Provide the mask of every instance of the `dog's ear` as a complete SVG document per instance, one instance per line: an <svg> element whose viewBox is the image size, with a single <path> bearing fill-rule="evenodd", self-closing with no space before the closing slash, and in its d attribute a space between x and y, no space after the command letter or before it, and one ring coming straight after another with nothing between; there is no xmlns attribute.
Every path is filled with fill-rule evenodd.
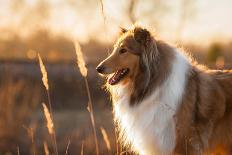
<svg viewBox="0 0 232 155"><path fill-rule="evenodd" d="M120 27L120 33L123 34L127 32L128 30L126 28Z"/></svg>
<svg viewBox="0 0 232 155"><path fill-rule="evenodd" d="M139 43L145 46L146 46L151 39L151 35L149 31L146 29L138 27L137 26L134 30L134 39Z"/></svg>

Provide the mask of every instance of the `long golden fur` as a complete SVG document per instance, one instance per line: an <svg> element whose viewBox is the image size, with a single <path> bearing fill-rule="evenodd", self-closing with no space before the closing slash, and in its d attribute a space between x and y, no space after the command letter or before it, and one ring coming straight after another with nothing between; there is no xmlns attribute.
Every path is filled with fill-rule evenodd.
<svg viewBox="0 0 232 155"><path fill-rule="evenodd" d="M173 117L175 124L175 145L170 154L198 154L217 153L232 154L232 71L230 70L225 71L211 70L199 67L189 60L188 63L188 68L185 77L186 80L181 98L178 102L175 113ZM124 30L114 47L114 50L110 56L99 64L97 70L102 74L107 74L108 80L114 76L117 83L113 85L107 84L108 87L113 99L115 105L121 96L114 90L119 85L127 85L127 91L125 91L129 96L129 106L134 108L138 106L157 89L168 80L172 70L175 57L176 48L173 47L162 41L156 40L146 29L139 27L134 27L132 30ZM120 77L114 74L122 69L127 69L128 73Z"/></svg>

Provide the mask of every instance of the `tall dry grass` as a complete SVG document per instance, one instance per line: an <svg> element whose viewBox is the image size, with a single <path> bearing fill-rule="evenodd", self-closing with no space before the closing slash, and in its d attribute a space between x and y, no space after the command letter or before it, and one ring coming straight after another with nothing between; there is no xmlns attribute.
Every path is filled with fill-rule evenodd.
<svg viewBox="0 0 232 155"><path fill-rule="evenodd" d="M104 141L106 145L107 151L108 149L108 154L111 154L111 148L110 141L108 135L106 131L103 127L99 128L101 129L101 131Z"/></svg>
<svg viewBox="0 0 232 155"><path fill-rule="evenodd" d="M21 138L20 134L22 133L21 131L23 130L23 126L32 115L33 111L36 107L38 102L39 102L39 98L37 94L39 93L38 88L36 85L32 91L30 85L33 83L29 80L26 84L25 81L21 79L16 80L11 76L6 73L4 73L4 78L1 78L0 83L0 154L5 151L14 150L16 150L19 141L20 142L21 142ZM25 95L20 95L23 94Z"/></svg>
<svg viewBox="0 0 232 155"><path fill-rule="evenodd" d="M54 134L54 125L52 120L51 115L45 103L42 103L43 108L45 117L47 122L47 127L49 134L52 134L50 135Z"/></svg>
<svg viewBox="0 0 232 155"><path fill-rule="evenodd" d="M84 142L82 142L81 149L81 155L84 155Z"/></svg>
<svg viewBox="0 0 232 155"><path fill-rule="evenodd" d="M42 75L42 80L44 85L47 91L48 89L49 91L48 79L47 72L45 66L39 53L38 52L38 56L40 68Z"/></svg>
<svg viewBox="0 0 232 155"><path fill-rule="evenodd" d="M41 57L39 53L38 52L38 56L40 68L42 75L42 80L44 85L46 89L48 99L49 107L49 111L46 105L44 103L43 105L44 113L47 123L47 125L48 131L52 138L53 146L54 151L55 155L58 155L58 151L56 137L56 133L55 133L53 120L54 120L52 109L50 96L49 89L48 78L46 69Z"/></svg>
<svg viewBox="0 0 232 155"><path fill-rule="evenodd" d="M71 142L69 139L65 152L65 155L68 155L69 145L70 147Z"/></svg>
<svg viewBox="0 0 232 155"><path fill-rule="evenodd" d="M36 128L34 124L33 125L28 127L24 126L23 126L26 130L28 135L31 140L31 143L32 147L31 145L32 154L35 155L37 154L35 142L35 140L34 135L35 137L34 133L35 135L35 130Z"/></svg>
<svg viewBox="0 0 232 155"><path fill-rule="evenodd" d="M18 146L17 147L17 155L20 155L20 150Z"/></svg>
<svg viewBox="0 0 232 155"><path fill-rule="evenodd" d="M106 31L106 16L104 12L104 7L103 0L100 0L101 8L101 12L103 19L104 23L104 27Z"/></svg>
<svg viewBox="0 0 232 155"><path fill-rule="evenodd" d="M49 155L49 151L48 146L46 141L45 140L43 144L44 148L44 153L45 155Z"/></svg>
<svg viewBox="0 0 232 155"><path fill-rule="evenodd" d="M89 112L90 116L93 129L94 138L95 142L96 155L99 155L99 151L98 142L96 131L95 119L93 110L91 94L90 93L89 86L87 78L87 71L89 70L87 70L85 62L81 48L78 42L76 41L74 42L75 46L76 53L77 59L77 64L79 69L81 73L84 78L86 88L88 97L88 106L87 108Z"/></svg>
<svg viewBox="0 0 232 155"><path fill-rule="evenodd" d="M106 40L109 40L107 33L107 22L106 15L104 9L104 4L103 0L100 0L101 10L101 14L103 18L104 28L104 35L106 36L104 36ZM109 56L110 53L110 49L108 45L107 47L107 53Z"/></svg>

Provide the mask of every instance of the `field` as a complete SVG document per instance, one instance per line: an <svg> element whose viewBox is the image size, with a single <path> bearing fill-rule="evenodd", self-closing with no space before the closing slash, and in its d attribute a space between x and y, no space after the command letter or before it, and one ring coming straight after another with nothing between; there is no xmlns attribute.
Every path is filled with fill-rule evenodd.
<svg viewBox="0 0 232 155"><path fill-rule="evenodd" d="M14 60L2 60L0 64L0 102L1 106L0 125L0 154L16 154L18 150L22 154L46 154L44 150L47 146L49 153L53 154L54 150L52 138L47 129L46 122L46 117L44 116L42 103L48 104L48 100L45 88L42 81L42 75L37 57L33 60L22 59ZM75 59L68 61L60 61L54 62L44 61L48 75L49 89L53 114L54 128L56 136L57 146L59 154L73 154L80 154L82 150L84 154L95 154L95 146L93 130L91 123L90 113L87 109L88 103L88 97L83 75L81 75ZM96 65L102 58L98 60L92 60L87 64L89 89L91 94L94 115L96 126L96 130L99 149L100 154L115 154L117 151L115 130L113 125L112 112L112 108L110 103L109 96L103 89L104 80L99 77L94 69ZM207 61L207 51L193 53L193 56L203 63ZM110 145L110 150L107 149L102 133L101 128L105 129ZM230 68L230 60L226 60L224 68ZM223 51L224 55L229 54L228 47ZM212 68L216 68L215 63L207 64ZM193 50L196 48L187 48ZM117 152L120 152L119 147Z"/></svg>
<svg viewBox="0 0 232 155"><path fill-rule="evenodd" d="M18 147L21 154L33 154L33 151L39 154L43 154L44 150L44 144L46 141L52 153L50 136L49 135L46 126L46 121L43 112L42 102L48 103L47 99L46 92L41 79L41 75L39 66L37 62L7 61L9 62L1 62L1 76L1 87L1 92L0 96L1 100L1 105L0 146L1 154L12 152L16 153ZM76 64L51 64L47 65L49 78L50 92L51 99L54 117L54 121L57 139L57 142L59 153L63 154L69 142L69 154L75 154L80 153L82 142L84 146L84 154L91 154L95 151L90 118L87 108L88 99L83 77L80 74L76 67ZM94 111L96 119L98 137L100 149L100 152L107 152L100 129L100 127L104 128L106 132L111 138L112 149L115 145L114 130L112 123L112 118L111 107L109 103L108 98L101 88L102 81L96 75L93 77L88 79L91 84L90 87L94 101ZM91 76L91 70L95 69L89 69ZM32 140L31 133L33 136L33 143Z"/></svg>

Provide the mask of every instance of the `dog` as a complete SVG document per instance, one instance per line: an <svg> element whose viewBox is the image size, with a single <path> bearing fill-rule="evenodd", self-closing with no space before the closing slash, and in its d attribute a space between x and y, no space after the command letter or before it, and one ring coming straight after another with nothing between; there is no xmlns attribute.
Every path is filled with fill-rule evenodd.
<svg viewBox="0 0 232 155"><path fill-rule="evenodd" d="M142 155L169 155L173 154L184 155L190 154L194 155L219 153L224 154L232 154L232 70L210 70L203 66L198 64L185 52L161 40L156 39L147 29L139 26L135 26L128 30L123 28L120 36L117 41L111 54L97 66L96 70L108 79L106 86L111 95L113 107L114 118L119 127L120 132L119 137L125 146L130 146L133 151Z"/></svg>

